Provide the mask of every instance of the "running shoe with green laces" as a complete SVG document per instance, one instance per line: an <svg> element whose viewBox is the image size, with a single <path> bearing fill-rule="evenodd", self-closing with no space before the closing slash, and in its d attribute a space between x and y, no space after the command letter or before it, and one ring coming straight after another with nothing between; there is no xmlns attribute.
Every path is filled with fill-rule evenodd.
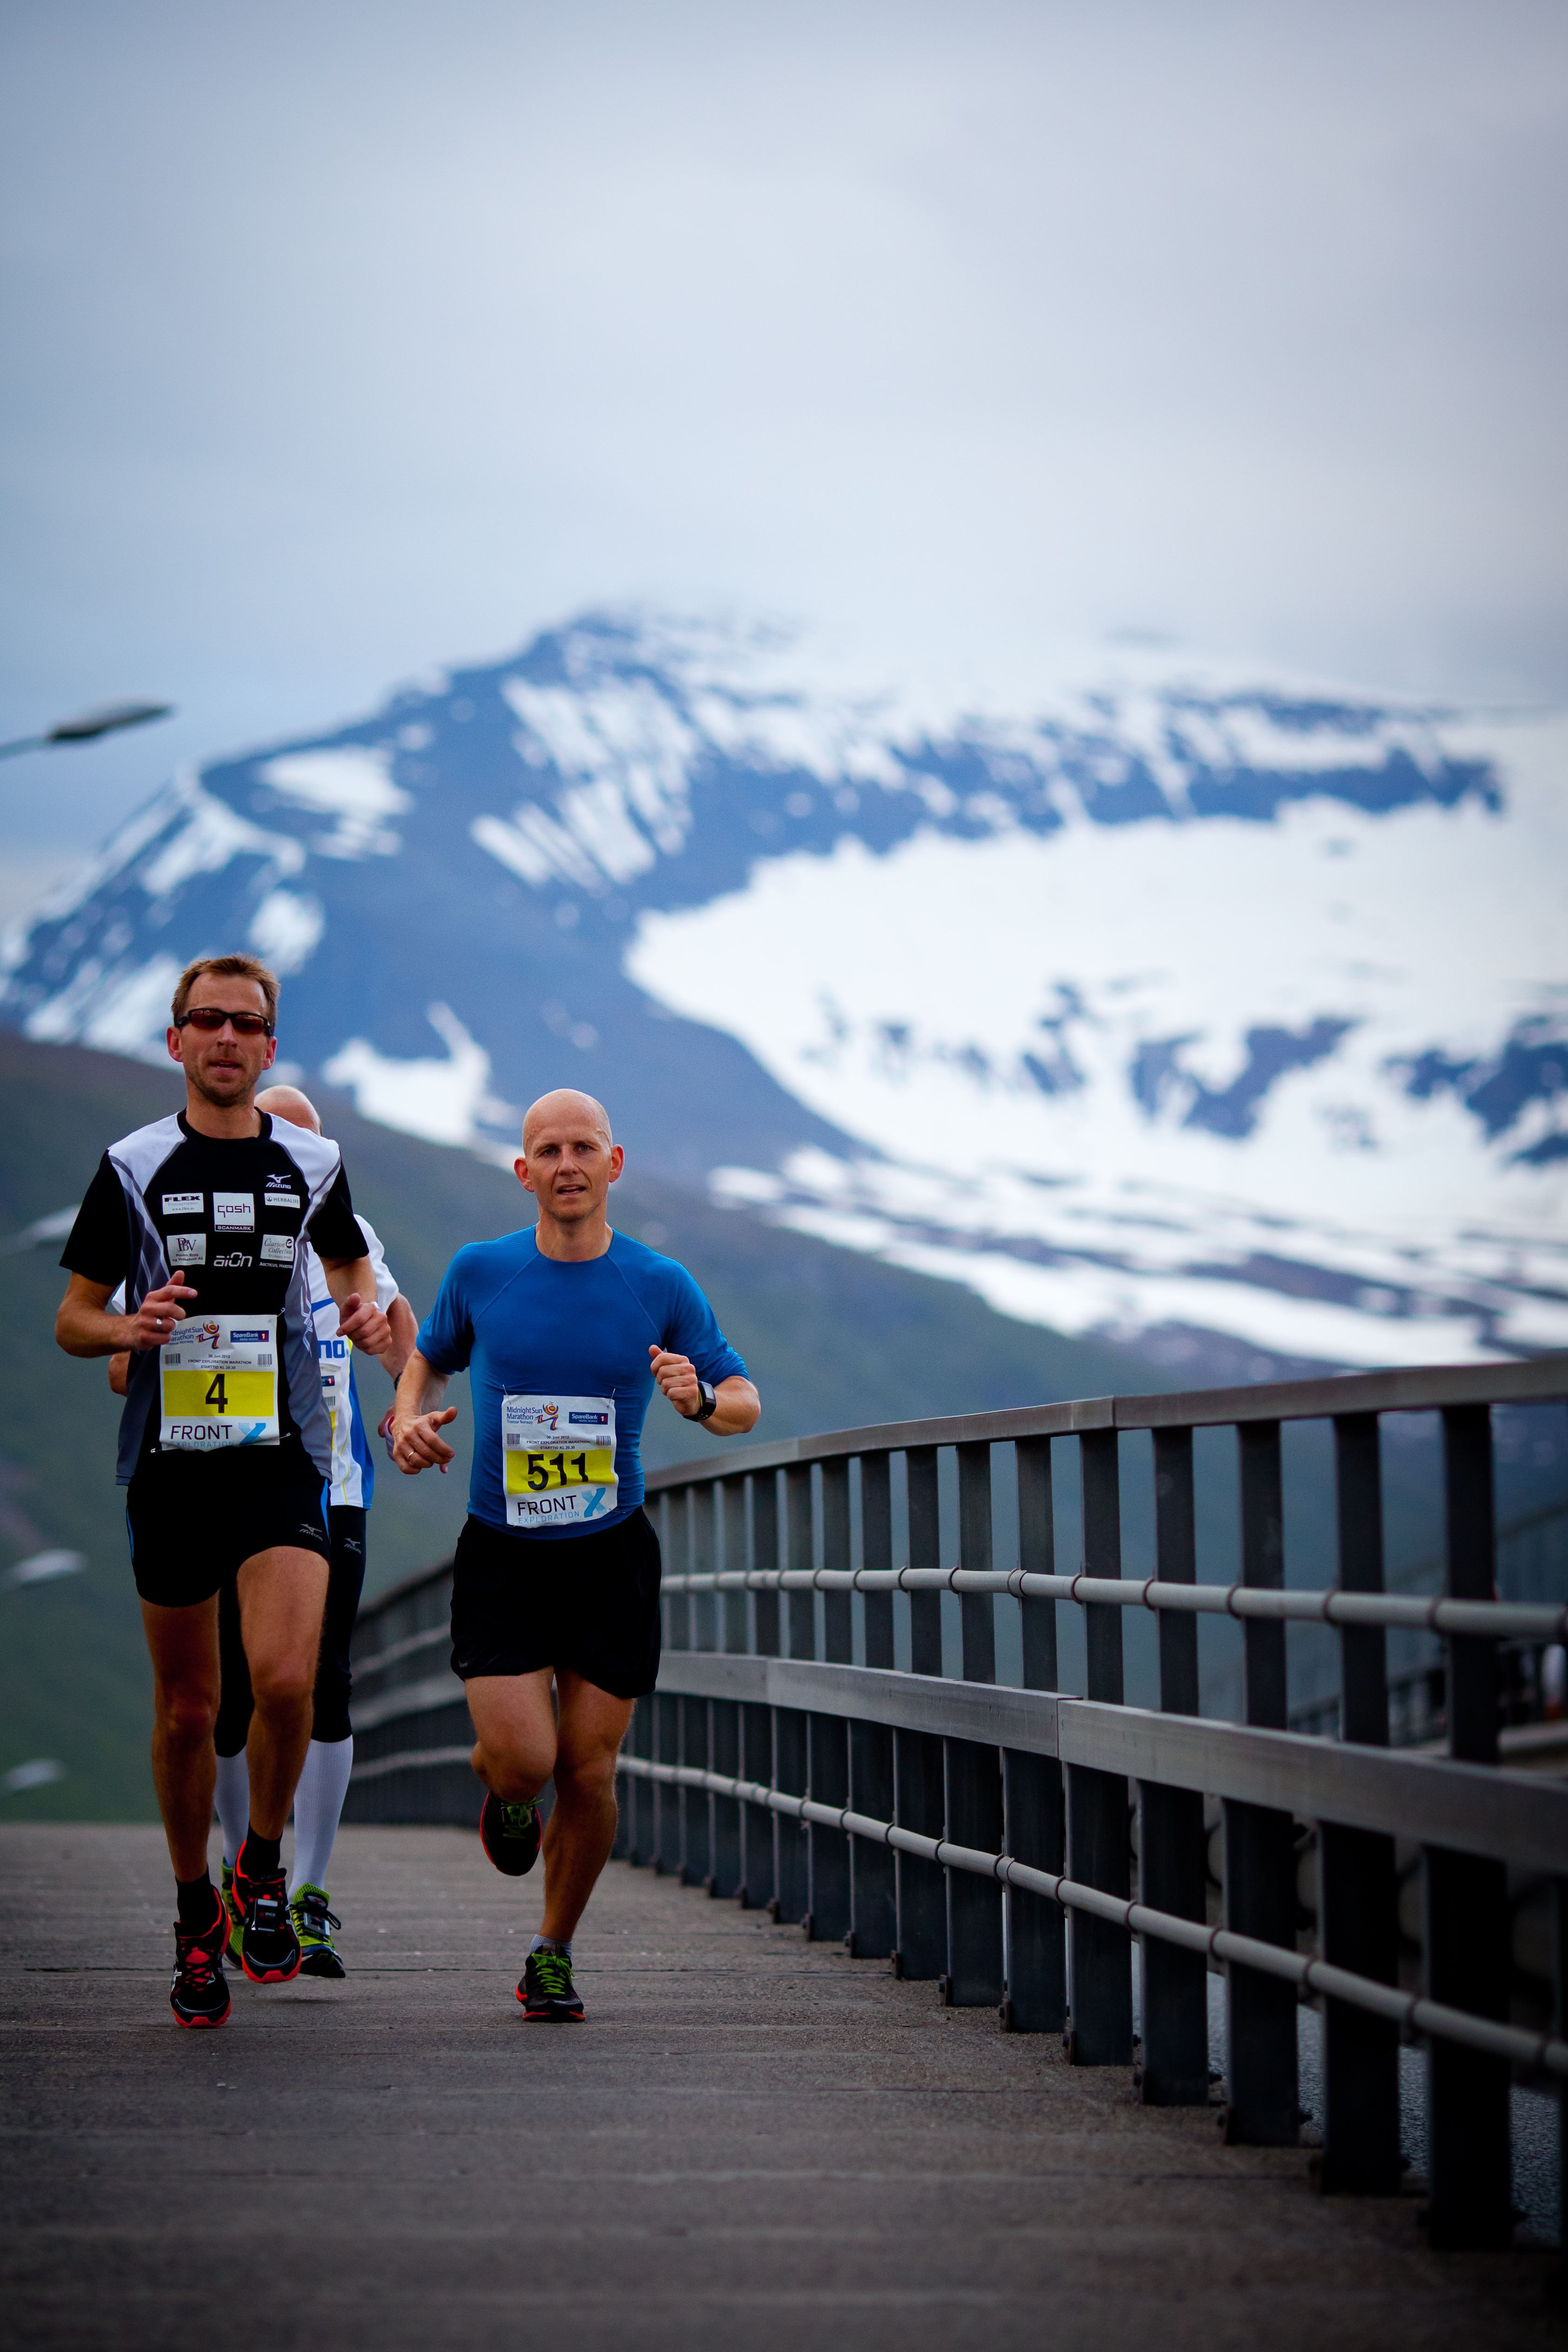
<svg viewBox="0 0 1568 2352"><path fill-rule="evenodd" d="M226 1944L226 1958L237 1969L242 1965L242 1921L232 1894L233 1865L226 1861L221 1864L222 1897L226 1916L230 1926Z"/></svg>
<svg viewBox="0 0 1568 2352"><path fill-rule="evenodd" d="M344 1979L346 1971L332 1942L331 1930L342 1927L342 1922L330 1908L327 1891L308 1882L297 1888L289 1897L289 1913L301 1952L300 1974L334 1980Z"/></svg>
<svg viewBox="0 0 1568 2352"><path fill-rule="evenodd" d="M540 1850L542 1832L536 1800L517 1803L505 1802L488 1793L481 1810L479 1827L483 1849L493 1865L504 1874L521 1876L532 1867Z"/></svg>
<svg viewBox="0 0 1568 2352"><path fill-rule="evenodd" d="M526 2021L566 2022L584 2021L584 2004L574 1985L571 1960L566 1953L546 1948L528 1954L524 1975L517 1989L517 1999L523 2005Z"/></svg>

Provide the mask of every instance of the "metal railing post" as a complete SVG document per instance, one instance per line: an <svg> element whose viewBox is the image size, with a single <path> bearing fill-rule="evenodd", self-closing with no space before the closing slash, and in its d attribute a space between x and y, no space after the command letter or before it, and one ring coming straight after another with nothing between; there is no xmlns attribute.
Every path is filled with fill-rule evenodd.
<svg viewBox="0 0 1568 2352"><path fill-rule="evenodd" d="M845 1832L813 1823L807 1829L809 1896L806 1931L814 1940L845 1940L850 1932L850 1839ZM841 1807L849 1802L848 1727L841 1718L815 1715L808 1717L808 1792L816 1801ZM843 1456L822 1465L823 1569L847 1574L851 1566L851 1545L848 1458ZM824 1654L826 1662L850 1664L853 1655L852 1595L847 1590L824 1591Z"/></svg>
<svg viewBox="0 0 1568 2352"><path fill-rule="evenodd" d="M742 1891L743 1871L741 1827L742 1806L737 1800L713 1793L710 1799L710 1891L715 1897L731 1898ZM742 1771L739 1703L716 1698L710 1702L709 1741L711 1770L737 1778Z"/></svg>
<svg viewBox="0 0 1568 2352"><path fill-rule="evenodd" d="M836 1941L847 1939L850 1928L849 1838L845 1832L812 1822L807 1828L807 1907L803 1924L809 1940ZM807 1765L806 1793L814 1800L837 1808L847 1806L849 1796L847 1727L842 1719L816 1713L805 1714Z"/></svg>
<svg viewBox="0 0 1568 2352"><path fill-rule="evenodd" d="M940 1526L937 1449L933 1446L912 1446L906 1451L906 1465L910 1565L910 1569L940 1569ZM911 1672L936 1675L942 1674L941 1597L936 1591L911 1591L909 1596Z"/></svg>
<svg viewBox="0 0 1568 2352"><path fill-rule="evenodd" d="M809 1833L805 1823L776 1813L773 1818L776 1917L810 1926ZM809 1573L814 1566L812 1476L810 1465L795 1465L784 1469L785 1570ZM806 1716L798 1710L774 1708L773 1786L796 1796L807 1793L810 1761ZM788 1591L786 1616L790 1658L810 1660L816 1656L815 1593L810 1590Z"/></svg>
<svg viewBox="0 0 1568 2352"><path fill-rule="evenodd" d="M717 1567L716 1496L713 1485L706 1482L687 1487L687 1554L689 1571L694 1574L712 1574ZM691 1608L689 1645L693 1651L711 1652L718 1648L716 1596L711 1592L695 1592L690 1595Z"/></svg>
<svg viewBox="0 0 1568 2352"><path fill-rule="evenodd" d="M959 1522L959 1564L963 1569L988 1574L993 1565L991 1449L989 1440L958 1445ZM994 1598L990 1592L961 1593L962 1668L963 1680L988 1683L995 1681Z"/></svg>
<svg viewBox="0 0 1568 2352"><path fill-rule="evenodd" d="M742 1807L742 1898L748 1908L773 1908L777 1896L774 1825L772 1811L745 1804ZM772 1469L754 1475L749 1482L752 1564L758 1572L776 1572L779 1562L777 1473ZM760 1785L771 1784L773 1767L773 1732L772 1708L754 1703L742 1706L741 1733L744 1776ZM752 1594L755 1648L758 1656L777 1656L780 1653L780 1596L776 1587Z"/></svg>
<svg viewBox="0 0 1568 2352"><path fill-rule="evenodd" d="M947 1965L942 1988L948 2006L1001 2008L1005 1995L1001 1891L996 1883L966 1871L946 1871ZM1004 1851L1004 1809L998 1748L963 1739L943 1739L945 1836L953 1843L990 1854Z"/></svg>
<svg viewBox="0 0 1568 2352"><path fill-rule="evenodd" d="M1428 2121L1431 2198L1426 2219L1429 2243L1445 2249L1505 2247L1512 2233L1509 2065L1484 2053L1435 2039L1428 2049ZM1507 2019L1510 1988L1506 1864L1429 1846L1423 1855L1426 1989L1430 1997L1493 2019ZM1455 1599L1490 1600L1495 1585L1494 1483L1489 1408L1458 1405L1443 1412L1447 1535L1447 1592ZM1458 1760L1495 1765L1498 1755L1496 1643L1483 1637L1458 1636L1448 1643L1447 1710L1450 1754Z"/></svg>
<svg viewBox="0 0 1568 2352"><path fill-rule="evenodd" d="M749 1566L747 1538L748 1512L747 1480L732 1476L721 1481L721 1521L723 1565L726 1572L744 1572ZM743 1590L725 1591L721 1597L720 1648L728 1654L746 1654L750 1646L750 1595Z"/></svg>
<svg viewBox="0 0 1568 2352"><path fill-rule="evenodd" d="M708 1888L711 1885L710 1810L709 1792L702 1789L682 1787L679 1791L681 1819L680 1876L683 1885ZM710 1702L704 1698L687 1696L679 1700L680 1764L705 1771L709 1769Z"/></svg>
<svg viewBox="0 0 1568 2352"><path fill-rule="evenodd" d="M854 1837L850 1842L850 1949L860 1957L887 1957L897 1948L897 1922L894 1856L890 1849L873 1841ZM857 1721L849 1725L849 1802L856 1811L879 1821L894 1817L893 1734L889 1727ZM859 1457L863 1567L874 1573L892 1569L890 1456L884 1452ZM895 1663L892 1594L883 1591L864 1595L865 1654L868 1667L891 1671Z"/></svg>
<svg viewBox="0 0 1568 2352"><path fill-rule="evenodd" d="M1016 1888L1005 1889L1008 1962L1005 2023L1015 2032L1061 2032L1067 2016L1066 1924L1061 1907L1048 1898ZM1060 1874L1065 1866L1065 1824L1061 1768L1054 1759L1017 1750L1004 1750L1002 1759L1005 1848L1010 1854L1031 1866ZM1054 1574L1055 1556L1050 1438L1020 1439L1016 1445L1020 1569L1027 1574ZM1056 1602L1042 1597L1020 1601L1023 1681L1027 1689L1054 1690L1058 1687Z"/></svg>
<svg viewBox="0 0 1568 2352"><path fill-rule="evenodd" d="M814 1530L811 1465L790 1465L784 1472L785 1507L785 1570L809 1575L814 1567ZM809 1589L788 1591L787 1619L790 1657L808 1660L816 1657L816 1594Z"/></svg>
<svg viewBox="0 0 1568 2352"><path fill-rule="evenodd" d="M860 1487L863 1564L869 1570L885 1573L893 1567L890 1473L890 1455L884 1452L860 1456ZM890 1591L868 1592L863 1596L866 1663L868 1667L891 1670L895 1664L893 1599Z"/></svg>
<svg viewBox="0 0 1568 2352"><path fill-rule="evenodd" d="M1142 2007L1141 2096L1153 2106L1208 2104L1207 1967L1204 1956L1151 1937L1141 1941ZM1205 1844L1202 1792L1140 1781L1139 1893L1144 1904L1198 1922L1206 1916ZM1193 1584L1196 1574L1192 1432L1179 1428L1153 1433L1156 1573L1165 1582ZM1164 1611L1160 1617L1160 1701L1163 1713L1199 1714L1197 1619Z"/></svg>
<svg viewBox="0 0 1568 2352"><path fill-rule="evenodd" d="M1346 2002L1329 1998L1324 2004L1322 2156L1318 2177L1323 2190L1386 2195L1396 2192L1401 2179L1398 2026ZM1377 1832L1319 1823L1319 1940L1325 1961L1386 1984L1398 1982L1397 1876L1394 1840ZM1334 1419L1339 1587L1346 1591L1382 1592L1384 1582L1379 1421L1375 1414L1352 1414ZM1388 1732L1385 1632L1381 1627L1346 1627L1341 1630L1342 1736L1348 1742L1386 1748Z"/></svg>
<svg viewBox="0 0 1568 2352"><path fill-rule="evenodd" d="M654 1782L651 1859L656 1874L678 1873L680 1863L680 1825L678 1790L665 1783ZM657 1692L653 1697L652 1753L654 1760L667 1762L679 1761L679 1699Z"/></svg>
<svg viewBox="0 0 1568 2352"><path fill-rule="evenodd" d="M1130 2064L1133 2056L1130 1941L1124 1929L1076 1909L1069 1916L1071 1967L1071 2026L1068 2040L1069 2060L1076 2064ZM1131 1892L1127 1782L1120 1775L1073 1765L1066 1773L1069 1875L1122 1899ZM1121 1573L1118 1436L1114 1428L1080 1433L1084 1569L1091 1578L1119 1579ZM1085 1609L1089 1698L1121 1705L1123 1699L1121 1611L1108 1604L1091 1604Z"/></svg>
<svg viewBox="0 0 1568 2352"><path fill-rule="evenodd" d="M944 1874L937 1864L899 1851L895 1855L897 1933L896 1974L913 1979L942 1979L947 1969L947 1934ZM942 1741L931 1734L894 1730L895 1822L925 1837L939 1838L943 1834L944 1809Z"/></svg>
<svg viewBox="0 0 1568 2352"><path fill-rule="evenodd" d="M1002 1890L970 1873L948 1870L946 1893L948 1950L944 1996L952 2006L1001 2006L1005 1997ZM998 1750L974 1743L951 1739L944 1741L945 1834L953 1842L985 1853L1003 1850L1004 1813ZM958 1446L960 1568L988 1574L993 1563L990 1443L984 1441ZM962 1664L965 1682L995 1683L994 1601L990 1592L961 1594Z"/></svg>
<svg viewBox="0 0 1568 2352"><path fill-rule="evenodd" d="M1228 1969L1226 2141L1236 2145L1296 2146L1300 2140L1297 1993L1289 1981L1234 1964ZM1229 1801L1224 1805L1225 1925L1233 1931L1295 1949L1297 1902L1293 1820L1287 1811ZM1268 1421L1239 1425L1242 1583L1247 1586L1279 1591L1284 1584L1280 1424ZM1244 1714L1247 1725L1283 1729L1288 1718L1284 1623L1250 1619L1244 1622Z"/></svg>
<svg viewBox="0 0 1568 2352"><path fill-rule="evenodd" d="M773 1815L774 1894L769 1906L775 1919L788 1923L802 1923L809 1915L808 1860L805 1825L776 1811ZM778 1706L772 1708L773 1747L769 1783L777 1790L798 1796L806 1794L808 1777L807 1715L799 1709Z"/></svg>

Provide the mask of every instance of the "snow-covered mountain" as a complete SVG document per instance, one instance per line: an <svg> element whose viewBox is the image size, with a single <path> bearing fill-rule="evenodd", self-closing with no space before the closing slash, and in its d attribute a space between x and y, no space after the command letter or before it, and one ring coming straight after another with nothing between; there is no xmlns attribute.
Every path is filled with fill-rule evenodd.
<svg viewBox="0 0 1568 2352"><path fill-rule="evenodd" d="M600 1092L639 1157L744 1209L972 1286L1005 1312L1213 1365L1216 1339L1239 1360L1415 1361L1568 1345L1568 721L1454 712L1268 683L1129 648L1043 678L1024 709L931 681L868 687L790 633L637 614L583 617L507 660L411 684L367 720L183 775L123 828L77 882L7 932L0 954L0 1021L33 1035L159 1056L170 983L190 953L247 941L287 973L281 1054L390 1125L483 1149L510 1142L520 1105L552 1083Z"/></svg>

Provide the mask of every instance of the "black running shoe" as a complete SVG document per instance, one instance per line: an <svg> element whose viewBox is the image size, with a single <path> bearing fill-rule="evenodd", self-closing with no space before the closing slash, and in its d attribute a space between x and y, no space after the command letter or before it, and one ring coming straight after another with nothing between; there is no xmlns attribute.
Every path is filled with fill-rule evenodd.
<svg viewBox="0 0 1568 2352"><path fill-rule="evenodd" d="M266 1876L252 1879L244 1874L244 1849L235 1865L231 1896L241 1919L241 1965L244 1974L256 1983L273 1983L289 1981L300 1971L301 1951L289 1909L285 1874L281 1868Z"/></svg>
<svg viewBox="0 0 1568 2352"><path fill-rule="evenodd" d="M540 1851L542 1832L536 1800L519 1803L507 1803L488 1793L481 1811L479 1828L483 1848L494 1866L505 1875L521 1876L531 1869Z"/></svg>
<svg viewBox="0 0 1568 2352"><path fill-rule="evenodd" d="M207 1929L191 1934L175 1923L175 1963L169 1998L176 2021L184 2028L219 2027L226 2021L232 2002L221 1962L229 1926L226 1909L219 1897L215 1919Z"/></svg>
<svg viewBox="0 0 1568 2352"><path fill-rule="evenodd" d="M570 1958L564 1953L547 1948L529 1953L522 1979L517 1987L517 1999L523 2004L526 2021L568 2022L584 2021L584 2004L574 1985Z"/></svg>

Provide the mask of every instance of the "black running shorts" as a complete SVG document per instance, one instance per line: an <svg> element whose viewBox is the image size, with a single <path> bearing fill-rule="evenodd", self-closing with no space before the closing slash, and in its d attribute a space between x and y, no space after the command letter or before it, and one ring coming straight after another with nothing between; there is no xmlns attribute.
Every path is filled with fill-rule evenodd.
<svg viewBox="0 0 1568 2352"><path fill-rule="evenodd" d="M314 1692L311 1738L323 1744L337 1744L352 1736L349 1705L352 1685L351 1643L364 1577L366 1508L333 1504L327 1514L331 1545L328 1588ZM232 1757L245 1748L253 1708L251 1684L242 1640L236 1587L232 1580L226 1582L219 1594L219 1627L222 1686L214 1745L219 1757Z"/></svg>
<svg viewBox="0 0 1568 2352"><path fill-rule="evenodd" d="M528 1674L545 1667L568 1667L601 1689L624 1699L640 1697L655 1687L660 1654L660 1550L656 1530L640 1507L612 1527L564 1540L537 1541L468 1518L455 1555L452 1601L452 1669L460 1678Z"/></svg>
<svg viewBox="0 0 1568 2352"><path fill-rule="evenodd" d="M289 1547L331 1558L321 1481L275 1480L243 1473L229 1480L211 1475L212 1455L175 1466L185 1475L168 1476L163 1460L138 1471L127 1492L127 1522L135 1584L142 1600L163 1607L193 1606L209 1600L248 1558L271 1548Z"/></svg>

